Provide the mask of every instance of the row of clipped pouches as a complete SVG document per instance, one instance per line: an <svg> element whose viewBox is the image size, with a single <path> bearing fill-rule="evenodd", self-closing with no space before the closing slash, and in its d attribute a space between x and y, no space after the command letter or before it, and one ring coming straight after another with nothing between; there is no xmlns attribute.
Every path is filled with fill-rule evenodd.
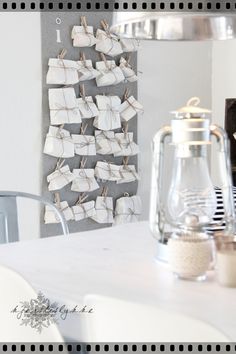
<svg viewBox="0 0 236 354"><path fill-rule="evenodd" d="M91 219L96 222L102 224L112 224L114 225L140 221L139 220L142 210L141 200L139 196L130 196L126 192L124 196L116 200L115 210L113 206L113 198L107 196L107 190L105 193L103 188L102 196L96 196L96 201L86 201L88 196L83 193L79 197L77 202L74 206L69 206L67 201L60 201L60 197L59 193L55 193L55 204L60 211L62 211L65 217L66 221L80 221L86 219ZM46 206L45 210L44 219L45 224L60 223L59 219L55 211L50 206Z"/></svg>
<svg viewBox="0 0 236 354"><path fill-rule="evenodd" d="M95 130L94 135L85 134L87 126L82 124L80 130L80 134L71 134L68 130L58 127L50 126L48 134L47 134L44 146L44 153L50 156L61 158L71 158L76 155L83 156L94 156L98 154L103 155L113 155L114 157L127 156L136 156L139 152L139 146L134 141L133 132L128 132L128 124L123 128L123 132L119 133L115 133L112 131L107 131Z"/></svg>
<svg viewBox="0 0 236 354"><path fill-rule="evenodd" d="M47 176L48 188L49 191L58 191L71 183L71 191L76 192L91 192L96 190L100 188L98 182L102 181L103 182L107 181L116 182L117 184L135 182L133 181L139 180L139 176L136 170L135 165L128 164L128 157L124 157L122 166L117 164L105 161L97 161L95 167L96 168L87 168L85 167L87 160L83 157L80 164L79 168L73 168L72 173L68 164L64 164L66 160L59 159L57 163L54 171Z"/></svg>
<svg viewBox="0 0 236 354"><path fill-rule="evenodd" d="M111 130L121 128L121 120L126 122L133 118L138 113L143 113L143 107L133 96L129 94L129 90L125 90L125 92L122 103L120 97L113 95L95 95L96 105L94 102L92 96L86 96L85 92L84 85L80 85L80 98L76 98L74 87L57 88L48 90L50 117L50 121L51 125L74 124L81 123L82 119L86 119L95 118L93 125L100 130Z"/></svg>
<svg viewBox="0 0 236 354"><path fill-rule="evenodd" d="M85 16L81 16L81 25L79 26L76 25L72 27L71 37L73 41L73 47L91 47L95 45L95 50L110 56L114 57L123 53L130 52L134 52L138 50L140 43L137 39L128 39L122 38L117 35L112 33L106 20L100 21L102 29L97 29L95 35L93 26L88 26L87 21Z"/></svg>
<svg viewBox="0 0 236 354"><path fill-rule="evenodd" d="M104 54L101 54L102 61L97 61L95 65L96 69L94 68L91 60L86 60L84 54L81 55L81 60L77 61L64 59L66 52L64 49L61 54L56 58L50 58L48 64L49 68L47 73L46 80L47 84L55 85L74 85L80 82L95 79L98 87L114 85L124 82L134 82L138 80L138 78L130 63L130 55L127 60L122 56L118 66L114 60L107 60Z"/></svg>

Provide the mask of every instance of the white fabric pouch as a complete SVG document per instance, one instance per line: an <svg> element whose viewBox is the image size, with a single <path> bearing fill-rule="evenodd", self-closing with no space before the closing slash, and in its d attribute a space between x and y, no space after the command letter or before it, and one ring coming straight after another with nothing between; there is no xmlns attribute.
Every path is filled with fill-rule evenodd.
<svg viewBox="0 0 236 354"><path fill-rule="evenodd" d="M74 144L69 131L56 127L51 126L50 125L48 134L47 134L45 143L44 148L44 153L49 155L52 156L60 158L67 158L74 157Z"/></svg>
<svg viewBox="0 0 236 354"><path fill-rule="evenodd" d="M130 98L125 99L123 103L121 104L119 109L120 111L121 118L122 120L127 122L128 121L132 118L138 113L143 113L143 106L132 96L128 97Z"/></svg>
<svg viewBox="0 0 236 354"><path fill-rule="evenodd" d="M72 183L71 190L77 192L90 192L95 190L99 188L99 186L94 176L95 176L95 172L94 169L74 169L73 172L75 178Z"/></svg>
<svg viewBox="0 0 236 354"><path fill-rule="evenodd" d="M88 80L91 80L95 78L99 75L99 72L95 69L94 69L92 65L92 61L90 60L86 60L82 61L79 61L77 62L79 75L79 80L80 82Z"/></svg>
<svg viewBox="0 0 236 354"><path fill-rule="evenodd" d="M138 80L138 78L136 74L129 63L122 57L120 59L120 64L119 66L122 71L126 81L130 82L134 82Z"/></svg>
<svg viewBox="0 0 236 354"><path fill-rule="evenodd" d="M71 172L68 165L66 165L60 168L57 168L54 172L47 176L47 182L49 183L48 187L49 191L53 191L62 189L65 186L72 182L75 177L74 176Z"/></svg>
<svg viewBox="0 0 236 354"><path fill-rule="evenodd" d="M117 181L121 179L120 168L120 166L107 162L99 161L96 163L95 172L95 176L99 179L105 181Z"/></svg>
<svg viewBox="0 0 236 354"><path fill-rule="evenodd" d="M87 97L78 98L77 101L80 112L83 119L88 119L97 116L99 113L98 109L96 105L93 101L93 100L92 96L85 96Z"/></svg>
<svg viewBox="0 0 236 354"><path fill-rule="evenodd" d="M117 181L117 184L125 183L129 183L134 181L139 180L139 176L136 171L136 169L134 165L122 165L120 169L120 173L122 178L121 179Z"/></svg>
<svg viewBox="0 0 236 354"><path fill-rule="evenodd" d="M127 38L120 38L120 42L123 52L134 52L138 50L140 45L139 41L137 39Z"/></svg>
<svg viewBox="0 0 236 354"><path fill-rule="evenodd" d="M94 35L93 28L92 26L87 26L86 28L83 26L73 26L71 35L73 42L73 46L76 47L90 47L96 44L97 41Z"/></svg>
<svg viewBox="0 0 236 354"><path fill-rule="evenodd" d="M118 152L121 151L121 148L116 139L113 131L103 131L95 130L96 150L98 154L105 155L113 154Z"/></svg>
<svg viewBox="0 0 236 354"><path fill-rule="evenodd" d="M138 196L134 196L130 197L124 197L120 198L116 201L115 216L114 224L116 225L121 224L140 221L139 220L139 218L141 214L142 209L141 198Z"/></svg>
<svg viewBox="0 0 236 354"><path fill-rule="evenodd" d="M96 95L96 100L99 112L98 116L94 119L93 125L100 130L107 131L116 129L121 128L121 123L119 110L121 102L120 98L117 96L112 96Z"/></svg>
<svg viewBox="0 0 236 354"><path fill-rule="evenodd" d="M50 206L46 206L45 209L44 220L45 224L56 223L60 223L60 220L58 216L55 212ZM63 212L66 221L73 220L73 213L67 202L68 201L63 201L61 202L60 203L60 211ZM54 205L57 206L57 204Z"/></svg>
<svg viewBox="0 0 236 354"><path fill-rule="evenodd" d="M114 219L113 218L113 199L112 197L98 196L96 199L95 208L96 212L92 219L98 223L103 224L108 224L113 223Z"/></svg>
<svg viewBox="0 0 236 354"><path fill-rule="evenodd" d="M123 50L118 37L114 34L112 34L100 29L97 29L96 36L97 41L95 49L100 52L113 57L119 55L123 53Z"/></svg>
<svg viewBox="0 0 236 354"><path fill-rule="evenodd" d="M48 64L49 68L47 74L46 80L47 84L68 85L73 85L79 82L78 70L78 66L76 62L71 60L66 60L58 58L50 58Z"/></svg>
<svg viewBox="0 0 236 354"><path fill-rule="evenodd" d="M74 134L72 134L72 138L74 143L75 149L75 154L83 156L92 156L96 155L95 137L94 136L81 134L80 135Z"/></svg>
<svg viewBox="0 0 236 354"><path fill-rule="evenodd" d="M119 152L114 153L114 155L115 157L120 156L133 156L138 154L139 152L139 148L137 144L133 141L133 134L132 132L129 132L125 133L117 133L116 132L115 137L121 149Z"/></svg>
<svg viewBox="0 0 236 354"><path fill-rule="evenodd" d="M51 125L57 125L77 123L81 123L81 116L76 97L74 88L70 87L66 88L49 89L48 91Z"/></svg>
<svg viewBox="0 0 236 354"><path fill-rule="evenodd" d="M96 82L98 87L101 87L106 86L119 84L120 82L124 82L125 78L123 73L120 67L116 65L115 61L111 60L109 62L109 60L105 62L103 61L96 62L96 68L99 72L99 74L96 78Z"/></svg>
<svg viewBox="0 0 236 354"><path fill-rule="evenodd" d="M83 203L72 206L72 211L74 215L74 219L75 221L79 221L87 218L91 218L95 216L96 214L95 206L95 202L93 201Z"/></svg>

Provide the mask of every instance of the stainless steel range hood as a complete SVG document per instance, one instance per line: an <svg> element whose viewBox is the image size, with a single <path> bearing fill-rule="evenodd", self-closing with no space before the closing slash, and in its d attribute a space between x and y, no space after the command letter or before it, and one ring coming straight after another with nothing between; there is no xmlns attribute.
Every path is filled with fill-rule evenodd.
<svg viewBox="0 0 236 354"><path fill-rule="evenodd" d="M113 20L112 31L124 37L129 38L175 41L191 41L214 40L226 40L236 38L236 14L224 13L201 13L193 12L189 13L173 12L152 12L115 12L113 15Z"/></svg>

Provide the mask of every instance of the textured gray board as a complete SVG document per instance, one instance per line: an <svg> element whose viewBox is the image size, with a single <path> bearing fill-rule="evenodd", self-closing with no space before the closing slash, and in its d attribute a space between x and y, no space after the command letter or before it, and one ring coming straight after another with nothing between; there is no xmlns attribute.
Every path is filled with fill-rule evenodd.
<svg viewBox="0 0 236 354"><path fill-rule="evenodd" d="M50 123L49 117L48 96L48 89L51 87L62 87L60 86L46 84L46 75L48 68L48 60L50 57L55 58L64 47L67 51L66 59L79 60L80 53L84 52L87 59L92 59L93 63L101 60L99 53L95 51L95 47L89 48L76 48L72 47L71 32L73 25L80 25L80 16L86 15L88 25L94 26L94 29L100 28L100 21L105 18L110 25L112 17L112 12L88 12L84 13L78 12L43 12L41 16L42 54L42 79L43 84L42 88L43 92L42 101L42 130L43 134L42 138L44 146L45 139ZM109 86L102 88L98 88L94 80L85 82L86 95L92 95L93 97L98 94L113 94L122 97L126 87L130 89L131 94L137 97L137 83L122 83L115 86ZM48 191L46 177L54 171L57 159L46 155L42 151L43 156L42 161L43 166L42 171L42 195L53 201L53 195ZM137 191L137 182L127 183L118 185L114 182L103 183L99 182L100 186L107 185L109 189L108 195L114 197L114 201L118 198L123 196L124 192L128 192L131 195L135 195ZM109 224L99 224L90 219L77 222L72 221L68 222L71 233L110 226ZM97 160L105 160L120 164L122 163L122 157L115 158L111 155L97 155L88 157L86 168L94 168ZM54 224L45 225L43 222L43 210L41 216L41 233L42 237L53 236L61 233L60 225ZM60 193L62 201L67 200L70 206L74 205L78 198L78 193L71 191L69 185L62 189ZM137 143L137 116L129 121L129 131L134 132L134 139ZM66 160L71 169L79 167L81 157L77 156ZM65 125L65 129L68 129L72 133L80 133L80 124ZM131 63L136 71L137 68L137 57L136 53L131 53ZM97 196L101 194L101 189L89 193L89 200L95 200ZM93 134L95 129L92 124L93 119L83 121L90 123L86 133ZM61 36L61 43L56 43L56 30L60 28ZM129 163L137 165L137 156L129 158ZM79 98L79 85L75 85L76 94ZM56 24L57 16L62 20L61 25ZM114 59L119 63L119 56ZM115 131L120 133L121 129ZM108 56L107 59L113 59Z"/></svg>

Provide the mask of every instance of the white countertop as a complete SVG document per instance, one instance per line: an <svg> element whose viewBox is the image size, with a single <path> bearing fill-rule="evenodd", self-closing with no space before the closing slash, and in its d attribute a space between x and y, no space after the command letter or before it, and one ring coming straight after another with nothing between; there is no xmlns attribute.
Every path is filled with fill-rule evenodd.
<svg viewBox="0 0 236 354"><path fill-rule="evenodd" d="M16 270L24 276L35 288L51 298L72 306L81 302L84 297L89 294L98 294L146 304L180 312L205 321L225 333L232 341L236 342L236 289L220 287L214 279L214 274L210 273L207 281L203 283L181 281L174 278L167 265L155 261L156 242L150 234L147 221L134 224L128 224L120 226L75 234L66 237L62 236L30 241L8 244L0 246L0 263Z"/></svg>

